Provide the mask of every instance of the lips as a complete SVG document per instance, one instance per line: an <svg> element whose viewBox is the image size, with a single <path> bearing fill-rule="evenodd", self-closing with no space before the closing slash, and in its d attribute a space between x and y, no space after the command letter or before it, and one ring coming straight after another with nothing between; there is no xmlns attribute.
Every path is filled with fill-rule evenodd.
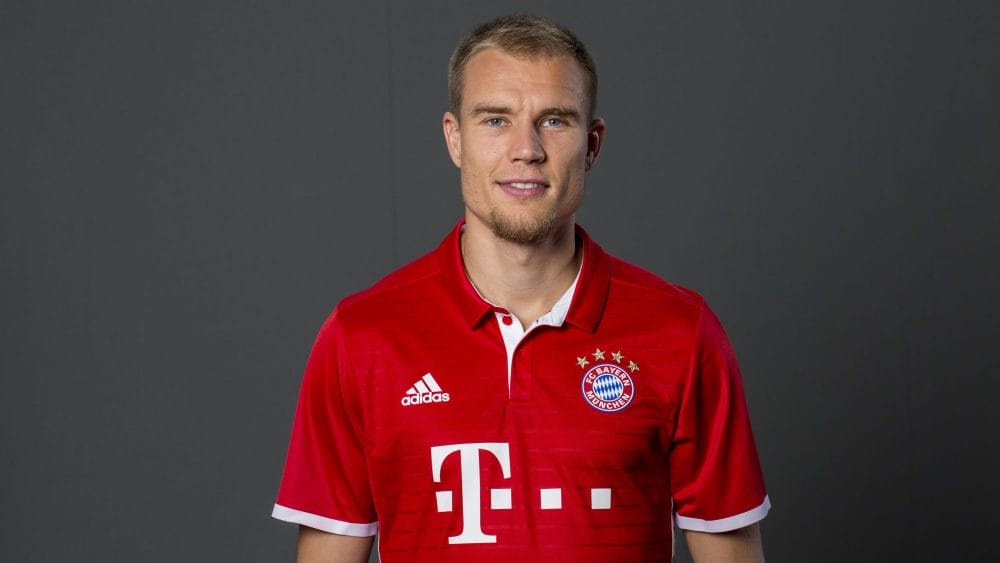
<svg viewBox="0 0 1000 563"><path fill-rule="evenodd" d="M532 189L541 187L545 187L542 183L538 182L511 182L507 184L514 188L521 189Z"/></svg>
<svg viewBox="0 0 1000 563"><path fill-rule="evenodd" d="M550 185L545 180L537 179L525 179L520 178L516 179L503 180L497 183L503 191L516 197L523 198L532 197L540 194Z"/></svg>

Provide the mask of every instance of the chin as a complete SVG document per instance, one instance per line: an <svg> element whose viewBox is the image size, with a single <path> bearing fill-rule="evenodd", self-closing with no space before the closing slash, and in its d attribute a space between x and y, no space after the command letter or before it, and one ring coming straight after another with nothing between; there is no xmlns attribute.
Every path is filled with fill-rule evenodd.
<svg viewBox="0 0 1000 563"><path fill-rule="evenodd" d="M509 217L502 216L494 210L490 215L489 227L496 237L505 241L523 245L532 245L540 243L551 238L557 227L557 218L553 216L523 220L515 220Z"/></svg>

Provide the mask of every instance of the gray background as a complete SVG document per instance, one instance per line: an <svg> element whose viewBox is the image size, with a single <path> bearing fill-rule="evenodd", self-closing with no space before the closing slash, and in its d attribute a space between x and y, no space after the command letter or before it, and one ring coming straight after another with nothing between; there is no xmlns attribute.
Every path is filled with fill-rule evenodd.
<svg viewBox="0 0 1000 563"><path fill-rule="evenodd" d="M445 153L439 123L446 99L445 64L455 42L475 24L498 14L497 7L438 1L417 3L108 2L0 4L0 221L2 359L0 363L0 558L7 561L286 561L292 558L296 528L270 520L302 368L315 331L339 299L433 247L461 215L456 173ZM549 16L575 29L595 53L601 76L600 113L608 122L608 139L579 219L608 250L704 294L724 320L741 360L773 509L763 527L769 561L981 561L996 558L998 443L997 377L1000 175L1000 10L995 2L668 2L592 4L568 1L503 5Z"/></svg>

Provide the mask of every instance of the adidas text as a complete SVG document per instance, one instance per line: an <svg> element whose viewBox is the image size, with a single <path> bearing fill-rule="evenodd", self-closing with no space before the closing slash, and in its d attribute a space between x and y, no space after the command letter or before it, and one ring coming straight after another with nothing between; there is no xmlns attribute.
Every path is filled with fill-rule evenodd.
<svg viewBox="0 0 1000 563"><path fill-rule="evenodd" d="M450 397L448 393L443 390L432 374L428 372L413 384L406 392L401 401L402 406L407 406L434 403L441 403L450 401Z"/></svg>
<svg viewBox="0 0 1000 563"><path fill-rule="evenodd" d="M444 392L436 392L413 395L406 395L401 399L401 403L403 406L407 406L431 403L439 403L451 401L448 393Z"/></svg>

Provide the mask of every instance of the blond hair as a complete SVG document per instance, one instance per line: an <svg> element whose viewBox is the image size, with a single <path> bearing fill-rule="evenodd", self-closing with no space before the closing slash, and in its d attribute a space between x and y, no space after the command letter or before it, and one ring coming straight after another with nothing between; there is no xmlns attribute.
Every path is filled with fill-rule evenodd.
<svg viewBox="0 0 1000 563"><path fill-rule="evenodd" d="M528 15L512 15L498 18L478 26L458 44L450 59L448 76L449 86L449 109L456 117L460 117L460 109L462 100L464 71L469 60L482 49L495 48L515 57L525 58L566 56L577 62L584 72L584 83L587 99L587 116L592 119L596 108L597 86L596 65L583 43L570 31L541 17Z"/></svg>

